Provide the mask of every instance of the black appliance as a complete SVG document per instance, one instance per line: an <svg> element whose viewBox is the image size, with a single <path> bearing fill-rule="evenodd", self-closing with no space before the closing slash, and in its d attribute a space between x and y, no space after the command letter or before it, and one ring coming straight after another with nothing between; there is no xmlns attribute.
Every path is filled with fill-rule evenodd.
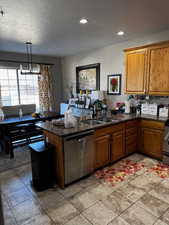
<svg viewBox="0 0 169 225"><path fill-rule="evenodd" d="M4 225L4 220L3 211L3 207L1 195L1 189L0 192L0 224L3 225Z"/></svg>
<svg viewBox="0 0 169 225"><path fill-rule="evenodd" d="M44 141L40 141L32 144L29 144L31 155L32 176L32 180L31 183L34 188L38 191L43 191L49 188L53 187L54 183L54 146L48 143L45 143Z"/></svg>
<svg viewBox="0 0 169 225"><path fill-rule="evenodd" d="M169 165L169 120L167 120L165 124L164 140L163 147L163 162L168 165Z"/></svg>

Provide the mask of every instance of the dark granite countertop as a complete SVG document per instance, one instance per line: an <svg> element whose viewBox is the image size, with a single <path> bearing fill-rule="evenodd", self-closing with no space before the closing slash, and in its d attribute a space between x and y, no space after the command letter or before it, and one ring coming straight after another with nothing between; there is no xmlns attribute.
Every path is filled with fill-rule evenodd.
<svg viewBox="0 0 169 225"><path fill-rule="evenodd" d="M135 114L119 114L112 116L113 122L104 122L104 121L98 124L88 124L81 122L80 122L76 128L64 128L64 126L57 126L55 125L51 122L50 121L38 123L38 126L45 130L46 130L58 136L64 137L69 135L74 134L85 131L90 130L95 130L104 127L120 123L125 122L131 120L142 118L142 119L159 121L160 122L166 122L168 118L154 116L148 115L139 115L139 116Z"/></svg>

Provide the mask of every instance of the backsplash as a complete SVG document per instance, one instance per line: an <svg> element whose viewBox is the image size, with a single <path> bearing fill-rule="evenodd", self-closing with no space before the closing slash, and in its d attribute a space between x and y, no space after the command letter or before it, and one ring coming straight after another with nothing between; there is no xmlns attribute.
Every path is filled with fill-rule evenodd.
<svg viewBox="0 0 169 225"><path fill-rule="evenodd" d="M142 102L144 103L146 102L150 103L163 104L168 105L169 103L169 96L161 97L163 96L151 96L137 95L133 95ZM110 108L115 107L117 102L124 102L128 99L129 95L121 95L117 96L107 95L105 92L105 97L107 101L108 108Z"/></svg>

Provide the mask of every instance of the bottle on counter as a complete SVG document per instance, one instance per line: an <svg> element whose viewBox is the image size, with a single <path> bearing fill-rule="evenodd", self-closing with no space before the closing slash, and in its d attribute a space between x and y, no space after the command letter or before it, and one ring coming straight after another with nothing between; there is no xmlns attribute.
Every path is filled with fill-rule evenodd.
<svg viewBox="0 0 169 225"><path fill-rule="evenodd" d="M125 113L129 114L131 111L131 106L130 101L125 101Z"/></svg>
<svg viewBox="0 0 169 225"><path fill-rule="evenodd" d="M23 116L23 112L21 108L19 110L19 118L21 119Z"/></svg>
<svg viewBox="0 0 169 225"><path fill-rule="evenodd" d="M0 109L0 120L4 120L4 114L1 108Z"/></svg>

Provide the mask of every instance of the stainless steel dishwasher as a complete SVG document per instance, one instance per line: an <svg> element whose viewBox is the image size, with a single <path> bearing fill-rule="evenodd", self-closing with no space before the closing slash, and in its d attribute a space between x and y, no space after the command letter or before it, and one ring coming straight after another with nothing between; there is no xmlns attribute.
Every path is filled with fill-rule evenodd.
<svg viewBox="0 0 169 225"><path fill-rule="evenodd" d="M94 157L95 151L94 136L94 132L95 131L92 130L88 131L82 132L72 135L70 135L64 138L64 148L65 168L65 184L68 184L80 178L93 172L94 170Z"/></svg>

